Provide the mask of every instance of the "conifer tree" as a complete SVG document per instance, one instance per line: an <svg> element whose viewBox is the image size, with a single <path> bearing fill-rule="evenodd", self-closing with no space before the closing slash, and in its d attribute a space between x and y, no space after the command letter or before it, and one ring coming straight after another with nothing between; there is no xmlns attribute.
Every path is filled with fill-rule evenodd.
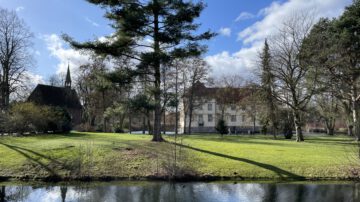
<svg viewBox="0 0 360 202"><path fill-rule="evenodd" d="M267 40L265 40L264 47L263 51L260 56L261 62L261 73L262 91L262 95L263 99L266 103L265 104L265 118L266 120L269 124L271 128L271 132L273 135L275 139L276 137L276 130L278 126L276 115L277 108L276 101L273 97L274 79L274 77L271 71L271 58L270 49Z"/></svg>
<svg viewBox="0 0 360 202"><path fill-rule="evenodd" d="M106 9L106 13L105 17L112 21L112 27L117 31L106 40L98 40L81 43L77 42L65 35L64 39L69 42L74 48L92 51L99 55L107 56L111 56L116 58L125 57L131 58L137 62L136 68L126 70L126 75L133 77L146 75L152 80L152 93L154 98L155 104L154 126L153 141L163 141L161 134L161 71L161 67L175 59L201 55L207 48L200 44L199 41L211 39L215 35L209 31L198 34L192 34L201 26L193 21L200 16L200 14L205 6L203 2L198 2L178 0L149 0L145 1L135 0L86 0L93 4L98 5Z"/></svg>

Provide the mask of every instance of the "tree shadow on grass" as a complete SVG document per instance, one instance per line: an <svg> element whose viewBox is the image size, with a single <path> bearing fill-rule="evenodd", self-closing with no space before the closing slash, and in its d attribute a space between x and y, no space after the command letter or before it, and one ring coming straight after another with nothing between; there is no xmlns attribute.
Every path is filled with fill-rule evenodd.
<svg viewBox="0 0 360 202"><path fill-rule="evenodd" d="M58 176L58 174L52 169L47 165L40 161L40 160L33 157L26 153L27 152L31 153L42 158L44 158L50 160L50 161L59 163L59 162L41 154L33 151L31 150L16 146L3 143L0 143L0 144L5 146L12 150L13 150L19 153L28 159L37 164L43 168L49 173L53 176Z"/></svg>
<svg viewBox="0 0 360 202"><path fill-rule="evenodd" d="M282 139L276 140L272 142L266 141L267 139L262 139L265 141L255 141L248 139L212 139L208 139L205 137L203 138L192 138L191 140L193 139L207 141L215 142L220 143L227 143L246 144L255 144L259 145L276 146L293 146L291 140L284 140ZM273 139L268 139L270 140L275 140Z"/></svg>
<svg viewBox="0 0 360 202"><path fill-rule="evenodd" d="M300 180L305 179L304 177L290 172L282 169L278 167L268 164L258 162L244 158L241 158L228 155L210 151L197 148L186 145L179 144L177 143L172 143L181 147L208 154L214 155L220 157L238 161L246 163L260 167L267 170L275 172L279 177L284 179L285 178L298 179Z"/></svg>

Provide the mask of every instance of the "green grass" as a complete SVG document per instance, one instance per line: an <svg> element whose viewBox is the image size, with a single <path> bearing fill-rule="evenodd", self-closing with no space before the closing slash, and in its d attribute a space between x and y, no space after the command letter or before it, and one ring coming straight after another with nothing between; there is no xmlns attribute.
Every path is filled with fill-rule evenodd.
<svg viewBox="0 0 360 202"><path fill-rule="evenodd" d="M274 140L269 136L258 135L254 136L226 136L222 138L217 135L192 135L178 138L177 142L183 146L177 146L177 173L185 173L200 176L234 177L267 179L306 178L327 178L342 179L353 177L349 170L359 164L356 158L357 144L351 139L345 136L314 136L306 137L305 142L299 143L281 138ZM53 176L72 179L82 177L100 178L105 177L123 178L132 177L165 176L173 174L174 150L174 145L169 143L155 143L150 141L151 137L147 135L114 134L94 133L72 133L64 135L43 135L27 137L0 137L0 176L15 177L42 178ZM165 137L170 142L174 141L172 137Z"/></svg>

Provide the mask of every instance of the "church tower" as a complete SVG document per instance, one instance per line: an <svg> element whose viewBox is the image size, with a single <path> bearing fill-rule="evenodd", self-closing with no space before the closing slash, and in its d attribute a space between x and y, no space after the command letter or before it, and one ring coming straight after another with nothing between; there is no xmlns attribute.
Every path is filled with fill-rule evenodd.
<svg viewBox="0 0 360 202"><path fill-rule="evenodd" d="M71 79L70 72L69 63L68 66L65 82L65 88L67 88L71 89Z"/></svg>

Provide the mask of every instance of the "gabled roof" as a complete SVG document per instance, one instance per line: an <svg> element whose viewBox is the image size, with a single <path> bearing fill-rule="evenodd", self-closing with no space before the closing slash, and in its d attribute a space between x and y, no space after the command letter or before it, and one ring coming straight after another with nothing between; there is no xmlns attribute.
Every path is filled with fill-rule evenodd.
<svg viewBox="0 0 360 202"><path fill-rule="evenodd" d="M63 87L58 87L40 84L37 85L37 86L31 94L28 99L28 100L37 104L44 105L57 106L70 108L75 109L82 109L82 107L77 94L75 90L69 88Z"/></svg>
<svg viewBox="0 0 360 202"><path fill-rule="evenodd" d="M206 87L203 83L199 82L196 82L194 86L194 94L196 97L203 98L212 98L217 100L220 99L227 99L235 101L239 101L245 98L246 97L250 96L253 91L249 86L246 86L238 88L231 87L227 88L217 87Z"/></svg>

